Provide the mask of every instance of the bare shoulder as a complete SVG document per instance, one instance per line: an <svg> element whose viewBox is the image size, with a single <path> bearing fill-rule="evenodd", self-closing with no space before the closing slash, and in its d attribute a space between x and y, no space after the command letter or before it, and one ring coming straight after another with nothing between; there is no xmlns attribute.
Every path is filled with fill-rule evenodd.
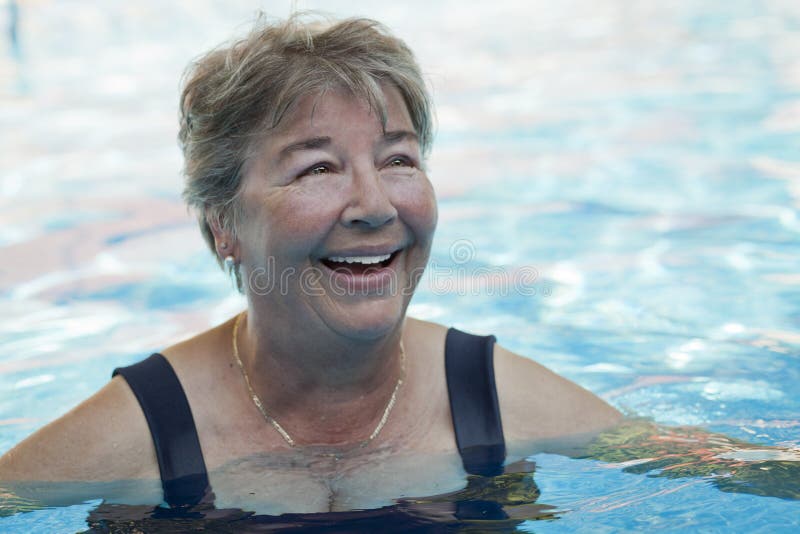
<svg viewBox="0 0 800 534"><path fill-rule="evenodd" d="M149 426L139 403L126 381L118 375L96 393L63 416L45 426L20 443L0 458L0 481L108 481L131 480L160 480L159 468ZM214 360L205 356L218 346L212 341L220 336L219 327L167 348L162 351L178 374L184 388L191 392L190 401L194 400L202 415L203 399L209 395L207 376L215 373L216 369L207 369L207 363Z"/></svg>
<svg viewBox="0 0 800 534"><path fill-rule="evenodd" d="M552 452L572 453L600 432L615 426L622 420L622 415L598 396L530 359L514 353L496 343L494 353L494 369L504 434L511 453L515 449L531 452L531 448ZM438 324L414 319L409 325L414 338L422 340L430 355L444 353L445 340L448 328ZM435 370L427 369L427 373L433 375ZM442 372L441 380L445 379Z"/></svg>
<svg viewBox="0 0 800 534"><path fill-rule="evenodd" d="M408 316L406 319L406 330L411 343L419 343L432 350L443 351L446 336L448 328L440 324ZM408 338L405 343L410 343Z"/></svg>
<svg viewBox="0 0 800 534"><path fill-rule="evenodd" d="M604 430L614 426L623 418L619 412L594 394L528 358L523 357L504 348L498 344L495 348L494 363L496 382L505 436L509 445L537 443L541 449L556 452L563 452L565 447L576 446Z"/></svg>
<svg viewBox="0 0 800 534"><path fill-rule="evenodd" d="M132 391L122 377L116 377L94 395L60 418L48 424L23 441L0 458L0 481L95 481L160 478L155 453L146 420Z"/></svg>

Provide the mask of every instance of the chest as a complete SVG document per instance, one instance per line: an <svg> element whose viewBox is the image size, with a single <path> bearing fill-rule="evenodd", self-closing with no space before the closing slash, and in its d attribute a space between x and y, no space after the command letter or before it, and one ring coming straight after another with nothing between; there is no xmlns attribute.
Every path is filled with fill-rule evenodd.
<svg viewBox="0 0 800 534"><path fill-rule="evenodd" d="M335 457L317 457L312 459L287 456L256 455L232 461L210 472L209 476L217 508L240 508L261 514L278 515L285 513L317 513L333 511L374 508L391 505L398 499L432 496L459 490L466 486L466 477L458 453L388 455L382 458L339 459Z"/></svg>

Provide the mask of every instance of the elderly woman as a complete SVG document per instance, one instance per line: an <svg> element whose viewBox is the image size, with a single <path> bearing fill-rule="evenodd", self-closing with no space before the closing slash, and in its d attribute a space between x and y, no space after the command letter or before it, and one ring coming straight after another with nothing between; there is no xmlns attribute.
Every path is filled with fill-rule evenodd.
<svg viewBox="0 0 800 534"><path fill-rule="evenodd" d="M110 501L185 506L201 502L266 512L318 512L382 506L402 497L440 494L464 488L466 473L490 475L502 473L503 463L542 450L562 451L615 424L621 415L597 397L531 361L494 344L494 337L479 337L406 316L407 307L428 259L437 219L436 199L424 167L432 140L431 105L418 65L407 46L374 21L357 19L328 24L306 24L296 18L285 23L260 26L232 46L214 50L190 67L182 94L180 140L185 158L186 201L197 211L201 232L219 262L231 272L247 299L247 309L218 326L115 373L114 379L87 401L25 440L0 460L0 481L141 481L137 486L107 485L105 497Z"/></svg>

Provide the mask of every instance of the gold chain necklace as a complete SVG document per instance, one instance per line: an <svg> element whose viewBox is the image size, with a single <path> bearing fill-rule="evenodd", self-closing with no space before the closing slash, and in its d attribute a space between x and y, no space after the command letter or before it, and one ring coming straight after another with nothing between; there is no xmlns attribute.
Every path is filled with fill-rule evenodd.
<svg viewBox="0 0 800 534"><path fill-rule="evenodd" d="M234 324L232 340L233 346L233 352L236 360L244 379L253 402L260 412L266 421L270 423L275 429L291 447L296 446L296 443L289 434L266 410L262 402L252 388L249 377L244 367L239 355L237 339L240 322L244 312L238 315ZM380 432L386 423L396 401L397 394L405 379L405 353L403 343L401 338L400 345L400 354L401 372L388 403L378 424L369 437L360 444L361 448L367 446Z"/></svg>

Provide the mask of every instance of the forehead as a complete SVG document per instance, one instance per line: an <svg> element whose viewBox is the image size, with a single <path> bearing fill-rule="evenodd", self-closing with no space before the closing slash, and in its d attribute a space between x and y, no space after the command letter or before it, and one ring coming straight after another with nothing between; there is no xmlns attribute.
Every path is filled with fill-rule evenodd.
<svg viewBox="0 0 800 534"><path fill-rule="evenodd" d="M344 89L336 88L304 95L296 100L278 125L272 132L272 138L287 138L310 133L320 134L319 129L333 130L327 133L367 128L380 136L384 131L401 129L413 131L411 118L401 94L396 88L389 86L382 86L386 118L386 125L381 124L380 111L371 108L367 100Z"/></svg>

